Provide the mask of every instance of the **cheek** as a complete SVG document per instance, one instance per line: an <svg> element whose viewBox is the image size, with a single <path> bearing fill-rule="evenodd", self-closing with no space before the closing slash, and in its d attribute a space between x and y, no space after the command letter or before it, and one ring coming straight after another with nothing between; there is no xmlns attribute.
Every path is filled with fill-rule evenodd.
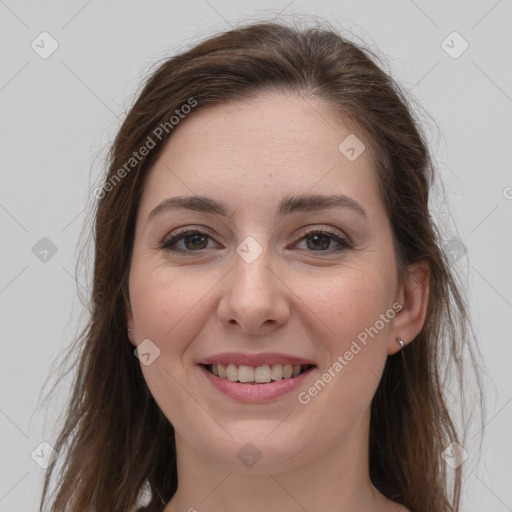
<svg viewBox="0 0 512 512"><path fill-rule="evenodd" d="M390 324L395 314L392 308L392 285L387 279L370 272L354 272L341 274L336 278L325 279L324 287L318 287L316 294L303 295L304 301L314 314L309 313L309 318L317 317L316 329L329 335L315 337L329 355L330 359L322 369L318 379L308 388L301 389L300 403L305 405L305 410L314 411L314 415L323 426L327 441L336 442L336 436L341 431L348 431L357 419L367 411L377 388L387 357L387 341Z"/></svg>
<svg viewBox="0 0 512 512"><path fill-rule="evenodd" d="M135 268L130 283L130 293L132 301L132 308L139 338L143 339L148 338L155 342L163 352L181 353L186 346L195 336L201 328L201 320L206 313L205 308L208 291L214 286L212 276L194 277L194 272L174 272L163 265L145 272Z"/></svg>
<svg viewBox="0 0 512 512"><path fill-rule="evenodd" d="M342 353L350 347L352 341L358 339L364 339L364 334L378 322L377 328L378 334L373 333L372 340L384 339L389 327L389 323L379 321L381 314L385 314L391 308L393 293L392 283L384 276L375 270L350 269L344 268L338 272L323 276L319 275L310 277L299 286L302 290L301 298L307 308L314 312L318 322L322 323L329 334L324 341L329 345L328 350L333 356Z"/></svg>
<svg viewBox="0 0 512 512"><path fill-rule="evenodd" d="M179 427L183 421L182 415L177 412L187 409L187 421L201 423L205 420L195 408L190 407L190 395L184 391L183 384L186 380L183 359L188 346L198 336L208 314L205 310L205 299L213 284L209 282L209 278L197 279L185 272L176 272L164 266L159 266L148 269L141 266L133 266L130 278L130 295L137 334L137 343L149 338L159 349L159 355L148 365L141 364L142 373L153 397L169 421L174 425ZM182 428L190 428L186 421Z"/></svg>

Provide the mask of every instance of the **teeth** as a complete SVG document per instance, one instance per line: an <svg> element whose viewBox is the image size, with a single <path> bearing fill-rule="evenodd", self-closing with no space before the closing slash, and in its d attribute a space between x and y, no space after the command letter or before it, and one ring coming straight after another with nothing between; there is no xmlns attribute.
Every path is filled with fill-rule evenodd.
<svg viewBox="0 0 512 512"><path fill-rule="evenodd" d="M276 364L271 366L271 378L276 381L278 380L282 380L283 376L283 365L279 364Z"/></svg>
<svg viewBox="0 0 512 512"><path fill-rule="evenodd" d="M255 368L254 373L254 381L258 383L267 383L271 381L271 371L269 365L264 365L266 366L260 366Z"/></svg>
<svg viewBox="0 0 512 512"><path fill-rule="evenodd" d="M234 364L230 364L226 365L218 363L219 364L212 364L210 368L211 373L221 378L229 380L233 382L252 383L267 383L273 381L277 381L298 376L302 370L306 369L310 365L300 366L302 365L280 364L266 365L255 367L243 365L238 366Z"/></svg>
<svg viewBox="0 0 512 512"><path fill-rule="evenodd" d="M241 382L253 382L254 380L255 370L254 372L254 367L241 365L238 368L238 380Z"/></svg>
<svg viewBox="0 0 512 512"><path fill-rule="evenodd" d="M233 364L229 364L226 369L226 378L229 380L234 382L238 380L238 368L237 366Z"/></svg>

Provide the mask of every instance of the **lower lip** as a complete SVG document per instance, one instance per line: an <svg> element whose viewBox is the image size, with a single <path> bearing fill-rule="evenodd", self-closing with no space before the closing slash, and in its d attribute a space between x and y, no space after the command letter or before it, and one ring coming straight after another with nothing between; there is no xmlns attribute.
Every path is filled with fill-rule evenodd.
<svg viewBox="0 0 512 512"><path fill-rule="evenodd" d="M224 394L234 399L241 401L254 403L272 401L290 392L300 386L314 370L314 366L296 377L262 384L249 384L230 381L226 379L218 377L208 371L205 367L200 365L201 369L212 385L218 390Z"/></svg>

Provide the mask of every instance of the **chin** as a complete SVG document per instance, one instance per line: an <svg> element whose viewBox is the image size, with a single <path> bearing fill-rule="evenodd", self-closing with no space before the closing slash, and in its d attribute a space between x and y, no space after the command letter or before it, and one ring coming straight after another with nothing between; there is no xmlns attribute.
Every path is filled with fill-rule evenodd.
<svg viewBox="0 0 512 512"><path fill-rule="evenodd" d="M202 451L205 457L214 465L221 465L232 471L250 472L254 474L285 471L299 464L307 462L307 452L314 449L312 443L304 439L303 429L295 425L293 429L285 428L274 420L249 420L233 425L224 425L229 434L223 431L221 435L205 436L203 431L200 439L196 438L192 443L197 447L198 443L205 444Z"/></svg>

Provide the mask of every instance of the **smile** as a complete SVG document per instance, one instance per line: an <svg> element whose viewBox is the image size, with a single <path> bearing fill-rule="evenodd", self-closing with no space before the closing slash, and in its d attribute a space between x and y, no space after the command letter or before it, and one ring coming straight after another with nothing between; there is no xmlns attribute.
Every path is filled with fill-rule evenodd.
<svg viewBox="0 0 512 512"><path fill-rule="evenodd" d="M239 365L231 363L227 364L215 363L213 364L204 365L207 370L212 374L220 378L235 382L249 384L262 384L294 378L309 370L314 365L308 364L301 365L299 364L271 364L257 366Z"/></svg>

